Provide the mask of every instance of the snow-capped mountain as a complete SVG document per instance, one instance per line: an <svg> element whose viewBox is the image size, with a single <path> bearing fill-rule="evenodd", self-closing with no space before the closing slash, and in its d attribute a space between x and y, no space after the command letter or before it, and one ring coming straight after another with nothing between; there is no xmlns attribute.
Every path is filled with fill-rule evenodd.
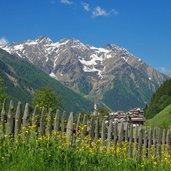
<svg viewBox="0 0 171 171"><path fill-rule="evenodd" d="M136 57L125 49L112 44L109 44L101 48L97 48L90 45L86 45L75 39L63 39L58 42L54 42L47 37L41 37L35 40L30 40L20 43L14 43L3 46L0 47L10 53L29 60L32 63L36 65L52 77L60 81L72 89L84 95L88 98L95 97L105 105L115 110L126 110L130 108L139 106L142 107L148 102L154 92L167 77L146 64L141 59Z"/></svg>

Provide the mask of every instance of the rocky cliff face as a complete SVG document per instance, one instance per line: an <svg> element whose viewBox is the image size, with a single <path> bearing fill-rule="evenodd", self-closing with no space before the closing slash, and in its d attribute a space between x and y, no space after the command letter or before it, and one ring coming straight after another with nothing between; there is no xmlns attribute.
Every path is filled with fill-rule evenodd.
<svg viewBox="0 0 171 171"><path fill-rule="evenodd" d="M84 95L88 98L93 98L95 95L100 102L114 110L127 110L133 107L143 107L150 99L153 93L168 77L158 72L154 69L146 64L139 58L136 57L125 49L112 44L109 44L102 48L97 48L93 46L83 44L79 40L71 39L63 39L58 42L54 42L50 39L46 37L42 37L35 40L28 40L24 42L11 44L1 47L2 48L10 53L23 58L27 58L30 62L36 65L52 77L58 80L72 89Z"/></svg>

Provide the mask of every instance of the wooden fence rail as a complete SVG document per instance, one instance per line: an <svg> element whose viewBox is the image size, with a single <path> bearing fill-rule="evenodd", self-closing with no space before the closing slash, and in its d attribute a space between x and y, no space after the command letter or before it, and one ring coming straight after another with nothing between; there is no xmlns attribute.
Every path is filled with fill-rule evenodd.
<svg viewBox="0 0 171 171"><path fill-rule="evenodd" d="M7 113L6 109L6 102L3 103L2 107L0 127L0 136L3 137L13 136L15 138L19 133L23 133L24 136L27 136L27 129L29 129L29 126L33 126L34 130L36 136L50 136L52 133L52 131L59 132L66 132L67 139L70 143L73 134L83 139L86 136L90 136L92 142L96 141L97 139L101 138L102 142L102 146L106 146L109 152L112 145L115 148L122 148L124 142L127 143L127 150L129 157L135 157L139 159L143 156L149 157L152 155L160 160L162 157L162 152L166 152L170 154L171 147L170 142L170 129L151 128L147 129L142 127L137 127L133 128L133 125L126 124L126 126L122 123L115 123L111 120L106 124L106 119L93 116L88 119L88 117L85 113L81 121L81 114L78 115L76 123L74 123L74 116L72 112L70 114L68 120L65 120L66 113L64 112L60 114L59 110L57 110L55 116L50 108L47 112L45 108L42 108L40 115L36 106L31 114L30 110L30 106L27 102L25 106L24 112L22 112L22 105L19 101L16 110L14 110L14 105L11 99Z"/></svg>

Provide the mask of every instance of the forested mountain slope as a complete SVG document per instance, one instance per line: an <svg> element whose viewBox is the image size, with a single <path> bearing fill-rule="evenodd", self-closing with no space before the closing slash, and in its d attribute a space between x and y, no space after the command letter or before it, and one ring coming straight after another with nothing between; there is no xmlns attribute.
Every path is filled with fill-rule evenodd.
<svg viewBox="0 0 171 171"><path fill-rule="evenodd" d="M64 110L68 111L79 112L88 111L92 110L93 106L92 102L91 102L87 100L83 97L76 93L71 90L63 85L58 81L52 78L48 75L26 60L12 55L1 49L0 50L0 76L4 81L9 97L13 99L16 103L20 99L23 103L27 102L31 103L33 94L34 94L35 90L47 85L53 89L57 95L61 96L63 100L63 104Z"/></svg>
<svg viewBox="0 0 171 171"><path fill-rule="evenodd" d="M167 80L166 80L156 92L153 96L149 104L145 109L145 114L147 118L151 118L153 117L161 111L167 106L170 104L171 104L171 79ZM165 119L167 119L166 117Z"/></svg>

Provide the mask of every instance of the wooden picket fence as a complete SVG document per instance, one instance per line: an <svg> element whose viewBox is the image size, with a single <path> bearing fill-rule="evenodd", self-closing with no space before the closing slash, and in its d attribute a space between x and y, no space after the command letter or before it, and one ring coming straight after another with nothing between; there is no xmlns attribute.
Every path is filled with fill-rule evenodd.
<svg viewBox="0 0 171 171"><path fill-rule="evenodd" d="M24 134L26 130L21 128L29 128L29 126L34 125L35 135L44 136L48 136L52 134L52 131L61 132L66 132L67 137L68 141L71 141L73 134L82 138L88 135L91 139L92 144L101 137L102 147L105 143L105 145L110 152L110 146L118 147L122 147L123 143L124 142L128 144L127 152L129 157L135 157L139 159L143 156L149 157L151 155L159 159L163 158L161 153L166 152L171 155L170 134L170 130L168 129L152 128L146 129L142 127L133 127L133 125L126 124L122 123L114 123L111 119L107 124L105 118L101 118L97 116L88 117L85 113L82 120L80 114L78 115L76 123L74 123L74 117L72 111L70 114L68 120L66 120L66 114L64 111L61 115L58 109L54 117L52 110L46 111L46 109L42 108L40 115L36 106L33 111L34 112L30 112L30 106L27 102L25 106L24 112L22 112L21 102L19 102L15 111L14 105L12 99L9 105L8 112L6 112L5 102L3 103L1 115L0 132L0 137L8 137L9 135L15 138L22 130ZM82 127L81 132L79 131Z"/></svg>

